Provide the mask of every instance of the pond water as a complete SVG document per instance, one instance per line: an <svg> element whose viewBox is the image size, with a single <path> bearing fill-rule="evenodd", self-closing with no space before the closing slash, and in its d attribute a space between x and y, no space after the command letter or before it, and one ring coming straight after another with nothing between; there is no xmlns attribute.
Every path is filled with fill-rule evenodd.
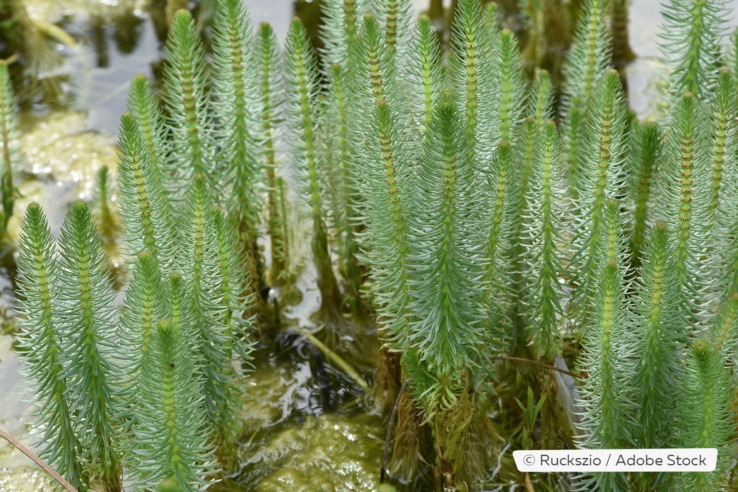
<svg viewBox="0 0 738 492"><path fill-rule="evenodd" d="M57 230L69 202L79 197L90 198L94 175L103 164L114 170L116 163L115 137L120 115L124 110L130 78L139 72L151 77L159 68L163 35L162 19L141 0L30 0L26 2L30 16L61 26L80 43L75 47L56 47L62 55L62 63L43 76L58 79L59 88L73 97L56 109L38 103L23 117L25 164L19 186L24 197L16 203L16 217L11 224L11 235L17 235L20 217L30 201L40 201ZM325 366L335 395L329 405L314 375L310 353L297 347L279 355L258 355L255 362L257 375L246 380L242 468L234 478L249 488L230 481L222 490L305 491L328 490L371 490L377 487L385 428L378 417L365 414L356 386L341 374ZM649 96L658 66L657 26L660 21L658 2L651 0L633 0L631 10L631 45L638 58L627 67L630 106L641 115L649 113ZM29 444L29 438L20 365L11 348L12 335L0 333L0 427ZM48 488L45 476L6 442L0 439L0 490L7 492L34 492ZM294 9L290 0L244 0L254 24L268 20L283 40ZM0 272L0 313L6 321L12 321L13 294L6 272ZM305 299L301 309L309 311L315 296L310 280L306 280ZM426 0L413 0L419 12L428 6ZM733 9L738 8L738 0L728 2Z"/></svg>

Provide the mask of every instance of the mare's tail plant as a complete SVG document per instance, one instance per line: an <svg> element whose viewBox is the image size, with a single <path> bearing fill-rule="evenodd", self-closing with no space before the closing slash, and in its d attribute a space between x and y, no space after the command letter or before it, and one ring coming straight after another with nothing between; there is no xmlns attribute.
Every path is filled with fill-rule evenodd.
<svg viewBox="0 0 738 492"><path fill-rule="evenodd" d="M212 115L208 110L210 106L210 93L207 89L207 67L205 61L205 55L197 28L191 14L186 11L178 11L172 20L167 41L167 57L163 77L164 90L163 95L164 106L168 115L164 121L170 137L172 151L169 158L162 164L162 171L171 177L167 182L171 185L167 188L176 204L184 203L187 187L195 174L204 174L212 183L216 179L214 175L217 171L216 165L214 133Z"/></svg>
<svg viewBox="0 0 738 492"><path fill-rule="evenodd" d="M63 224L59 241L60 254L57 265L59 274L57 324L60 339L64 340L63 351L68 355L66 371L70 392L67 396L75 409L76 430L83 446L91 455L91 481L101 480L105 490L121 490L118 445L113 427L115 407L112 395L118 391L121 383L119 369L114 362L114 337L116 314L113 303L114 294L107 270L108 261L89 209L83 202L75 202L71 206Z"/></svg>
<svg viewBox="0 0 738 492"><path fill-rule="evenodd" d="M579 140L578 151L579 159L571 172L575 177L575 187L571 192L576 198L576 229L573 239L575 248L573 266L577 269L575 281L579 284L573 299L571 312L585 323L591 312L591 303L598 288L595 282L606 262L606 204L609 199L618 199L624 195L625 179L625 153L627 149L625 111L619 74L611 69L596 82L587 105L587 111L582 116L582 136Z"/></svg>
<svg viewBox="0 0 738 492"><path fill-rule="evenodd" d="M131 473L140 489L154 489L168 479L177 485L178 490L204 490L209 485L210 477L218 468L213 459L212 442L209 438L202 394L196 368L189 352L191 348L185 332L179 324L171 319L160 319L149 337L150 361L142 367L139 391L137 424L131 437L137 444L135 452L130 454ZM174 276L169 285L173 295L183 296L183 293Z"/></svg>
<svg viewBox="0 0 738 492"><path fill-rule="evenodd" d="M630 173L631 182L629 188L634 209L634 213L630 244L633 267L640 266L645 245L647 228L649 220L649 205L651 194L651 184L661 150L661 130L657 124L634 122L631 132L631 169Z"/></svg>
<svg viewBox="0 0 738 492"><path fill-rule="evenodd" d="M175 273L168 281L162 280L157 260L150 252L142 252L138 259L126 294L126 308L120 317L125 350L130 357L123 366L129 385L122 393L122 406L124 462L132 478L141 488L154 489L165 479L173 479L183 490L200 489L207 483L206 477L217 469L211 461L213 440L208 439L200 377L196 372L190 352L196 347L192 317L185 315L189 300L180 275Z"/></svg>
<svg viewBox="0 0 738 492"><path fill-rule="evenodd" d="M19 245L21 253L18 262L17 290L21 301L18 308L18 325L21 331L17 341L26 364L27 376L38 385L34 400L36 417L40 422L50 424L43 427L44 431L37 439L37 444L54 443L42 449L41 456L79 490L85 490L89 472L84 466L84 449L77 436L72 416L74 412L73 403L66 398L71 390L64 375L66 362L53 315L54 306L58 305L58 282L55 247L46 218L39 204L31 204L27 210Z"/></svg>
<svg viewBox="0 0 738 492"><path fill-rule="evenodd" d="M316 59L300 21L291 22L283 60L271 27L262 24L256 34L238 0L225 0L218 5L210 59L205 53L190 13L174 15L165 61L162 108L144 77L134 78L120 133L119 196L124 260L130 279L122 308L114 306L97 237L84 204L73 204L56 250L39 206L29 207L20 246L20 344L38 388L37 400L44 456L80 488L120 489L125 469L135 488L201 490L217 479L220 467L229 468L240 429L238 377L250 358L249 321L266 286L294 284L297 243L287 207L295 182L312 224L310 243L321 299L317 320L348 332L346 314L365 324L374 314L382 346L374 405L387 412L398 399L394 468L410 481L424 458L435 465L436 487L454 490L479 487L492 466L500 431L511 430L513 446L542 447L570 440L569 421L578 427L577 446L593 448L716 447L722 452L716 472L703 474L598 474L577 476L575 486L586 490L725 489L728 451L733 449L730 403L738 330L735 79L719 54L725 2L674 0L666 7L669 79L668 116L654 124L628 117L624 91L610 60L628 50L620 37L625 1L570 0L577 30L565 63L560 105L555 107L555 78L540 70L528 85L515 36L503 28L495 5L482 10L477 0L459 0L446 58L430 21L423 17L412 30L407 1L327 1L322 64ZM578 364L578 393L563 387L548 372L568 356ZM559 0L522 2L534 28L540 32ZM15 154L4 144L3 196L7 224L6 187L12 208L12 182L4 177ZM541 59L541 32L532 36L525 56ZM271 264L261 257L261 220L267 225ZM559 410L567 390L578 410ZM433 442L427 445L419 425L427 425ZM12 137L15 125L9 120L0 130ZM120 340L118 356L109 347Z"/></svg>
<svg viewBox="0 0 738 492"><path fill-rule="evenodd" d="M324 219L325 212L323 203L325 172L318 159L316 132L318 77L317 64L302 23L295 18L290 25L285 46L285 65L286 91L289 96L286 105L291 136L292 160L298 175L303 195L307 198L312 224L311 250L317 273L317 283L321 295L320 308L315 316L318 320L331 326L338 327L343 326L341 308L342 298L334 272L330 255L328 231Z"/></svg>
<svg viewBox="0 0 738 492"><path fill-rule="evenodd" d="M355 166L350 154L349 95L349 77L347 71L338 64L334 64L330 71L330 90L321 120L321 134L325 135L324 156L329 176L328 185L333 191L331 204L333 237L339 257L338 270L344 280L345 302L351 317L357 325L366 326L369 321L366 301L361 291L364 278L366 274L366 267L360 264L358 257L359 246L357 237L360 231L357 211L354 206L356 192L355 179Z"/></svg>
<svg viewBox="0 0 738 492"><path fill-rule="evenodd" d="M588 372L589 378L580 386L585 409L581 426L586 432L581 444L585 448L596 449L621 448L628 447L632 442L631 430L635 426L632 419L635 397L631 384L634 377L631 361L627 360L629 347L633 342L626 331L628 313L625 298L627 287L625 280L629 264L625 256L625 243L618 201L610 200L605 207L603 221L604 250L595 297L592 304L592 313L583 341L583 347L579 360L580 368ZM618 490L626 485L627 481L624 473L604 473L584 478L583 483L601 490Z"/></svg>
<svg viewBox="0 0 738 492"><path fill-rule="evenodd" d="M696 95L686 93L676 99L671 109L669 134L664 144L662 158L653 190L654 202L652 209L654 218L666 222L675 238L675 255L678 274L676 280L680 286L683 302L690 307L686 314L696 323L703 323L710 317L706 303L710 301L706 293L711 290L713 281L709 276L715 245L707 242L711 180L710 146L706 130L707 126L705 112Z"/></svg>
<svg viewBox="0 0 738 492"><path fill-rule="evenodd" d="M584 160L580 157L580 142L586 132L585 113L596 83L606 72L610 60L611 46L606 5L606 0L586 0L579 18L570 52L562 68L563 82L560 108L563 150L566 164L569 170L573 196L578 197L578 187L577 180L579 163Z"/></svg>
<svg viewBox="0 0 738 492"><path fill-rule="evenodd" d="M62 226L58 255L44 216L37 204L29 206L20 247L19 274L23 298L20 310L24 344L29 373L41 385L37 400L44 405L37 415L46 430L43 452L67 474L67 478L84 490L93 482L109 492L122 490L119 444L114 426L116 402L113 396L120 388L120 371L114 360L114 336L116 314L113 304L114 294L106 268L107 259L89 210L83 202L74 202L71 207Z"/></svg>
<svg viewBox="0 0 738 492"><path fill-rule="evenodd" d="M568 214L561 193L565 175L560 155L559 137L554 122L549 120L544 124L538 137L540 139L531 162L527 188L523 196L525 206L523 219L527 224L522 238L524 263L523 278L527 279L524 292L528 309L527 315L529 324L530 339L537 357L542 361L553 362L554 358L561 350L561 333L558 326L562 315L561 299L565 296L559 278L563 276L563 259L558 246L561 240L562 220Z"/></svg>
<svg viewBox="0 0 738 492"><path fill-rule="evenodd" d="M429 206L423 217L412 217L408 231L408 261L411 320L408 326L408 346L403 363L414 397L421 406L434 434L437 466L446 487L458 487L479 478L486 465L489 446L484 433L483 394L477 390L483 383L476 368L485 362L497 345L483 343L494 338L482 328L486 307L476 293L483 291L486 278L473 271L484 264L485 227L474 210L482 198L480 189L474 186L473 148L468 145L469 136L460 122L459 109L447 94L434 111L428 143L418 176L421 181L419 195ZM434 261L428 262L428 253Z"/></svg>
<svg viewBox="0 0 738 492"><path fill-rule="evenodd" d="M205 429L211 442L216 445L218 459L227 466L231 465L235 450L233 444L239 433L237 375L231 362L246 362L250 348L247 333L250 316L258 310L255 305L263 278L257 231L260 202L257 197L256 180L260 174L257 164L260 125L255 122L260 107L256 93L257 81L249 48L254 41L249 24L237 2L224 2L218 11L213 43L216 47L212 68L217 74L213 92L204 90L209 78L198 34L189 12L181 11L175 15L169 37L163 99L168 117L163 118L144 80L134 79L129 104L133 114L122 116L121 131L120 202L124 227L124 250L131 263L144 250L155 256L164 279L173 274L180 275L184 301L171 296L166 303L172 309L178 304L177 316L191 324L192 330L181 330L195 360L193 377L198 378L208 424ZM216 120L213 110L225 113L225 106L237 109ZM214 148L223 149L220 158L215 160Z"/></svg>
<svg viewBox="0 0 738 492"><path fill-rule="evenodd" d="M56 248L38 204L29 206L20 245L19 274L21 345L30 376L39 383L37 415L45 430L41 453L82 491L94 486L110 491L121 490L123 462L137 487L152 489L165 480L173 480L183 490L203 490L220 470L213 457L229 465L240 424L233 362L247 362L250 345L246 331L250 325L244 318L250 299L243 296L248 279L241 263L235 232L221 209L208 206L205 177L198 176L192 189L188 217L189 226L180 231L178 249L170 254L189 259L183 272L174 271L162 280L160 264L174 265L164 249L146 248L144 238L152 238L150 214L138 214L136 225L130 216L122 223L144 236L136 242L143 250L130 270L131 278L122 310L114 304L115 297L107 269L108 261L88 207L76 201L67 214ZM124 187L121 191L122 210L139 201L141 195ZM145 176L138 175L140 189L145 187Z"/></svg>
<svg viewBox="0 0 738 492"><path fill-rule="evenodd" d="M407 343L407 322L409 297L407 281L408 219L413 214L413 203L410 195L409 176L413 165L409 156L405 122L408 114L390 103L395 94L394 78L380 26L375 17L366 15L361 28L361 36L349 61L348 73L352 75L354 99L349 109L351 119L364 122L352 128L350 150L352 156L366 155L365 159L353 158L355 170L353 186L356 192L353 198L362 229L357 236L361 249L360 259L368 269L371 282L367 285L376 315L379 335L383 342L375 387L375 404L386 411L394 404L399 386L397 355L390 354L387 349L403 351Z"/></svg>
<svg viewBox="0 0 738 492"><path fill-rule="evenodd" d="M96 217L98 229L103 239L104 245L109 252L114 247L117 234L119 230L116 218L111 207L111 187L110 173L108 167L104 166L99 169L96 178L95 194L93 197L94 208L93 210Z"/></svg>
<svg viewBox="0 0 738 492"><path fill-rule="evenodd" d="M285 215L286 201L282 178L278 175L276 152L276 136L279 119L278 114L282 100L279 66L280 57L275 36L270 25L264 23L260 25L255 44L259 67L259 83L258 94L261 111L260 115L261 129L259 135L262 140L261 164L265 171L265 183L267 190L267 222L272 260L267 277L270 285L281 286L287 281L290 257L290 249L288 245L287 219Z"/></svg>
<svg viewBox="0 0 738 492"><path fill-rule="evenodd" d="M716 471L703 473L684 473L678 479L678 487L682 490L727 490L729 459L731 452L731 434L735 433L731 425L731 409L733 392L731 388L730 375L725 369L724 360L715 346L707 340L700 339L694 342L690 350L684 377L683 403L680 409L681 424L676 442L685 447L718 448Z"/></svg>
<svg viewBox="0 0 738 492"><path fill-rule="evenodd" d="M178 269L178 258L175 251L179 233L175 227L174 211L167 194L161 168L147 144L146 127L142 125L140 118L126 113L121 118L119 134L119 156L118 175L122 247L124 258L131 269L138 255L146 250L157 259L163 272L167 274ZM139 79L131 87L145 83ZM132 92L132 99L137 94Z"/></svg>
<svg viewBox="0 0 738 492"><path fill-rule="evenodd" d="M19 170L21 157L19 125L16 106L16 102L7 64L3 61L0 65L0 144L2 151L2 163L0 167L0 192L2 199L2 208L0 212L0 235L4 235L10 218L13 214L14 204L17 193L14 183L13 174Z"/></svg>
<svg viewBox="0 0 738 492"><path fill-rule="evenodd" d="M702 101L708 101L715 87L721 63L721 40L726 30L726 21L729 17L725 0L716 0L705 2L686 0L670 0L662 5L665 24L660 34L662 51L669 70L668 82L670 95L679 97L687 91Z"/></svg>
<svg viewBox="0 0 738 492"><path fill-rule="evenodd" d="M183 234L182 256L186 259L182 274L190 282L193 322L196 329L194 342L198 355L199 368L203 375L204 401L216 443L220 446L228 447L238 435L240 424L237 411L238 392L233 383L234 374L230 359L237 358L235 338L243 333L239 318L245 311L246 305L243 293L249 286L235 237L221 209L212 205L204 176L197 174L190 190Z"/></svg>
<svg viewBox="0 0 738 492"><path fill-rule="evenodd" d="M226 201L232 216L237 221L240 238L251 282L250 288L252 293L259 293L266 285L264 267L258 244L261 206L260 184L264 170L260 167L260 156L263 146L260 138L262 131L259 119L261 111L258 91L259 75L256 53L252 50L254 38L249 17L240 0L226 0L219 3L214 27L212 64L214 84L213 107L220 116L218 138L223 148L219 155L218 171L226 174L230 180L230 195Z"/></svg>
<svg viewBox="0 0 738 492"><path fill-rule="evenodd" d="M198 35L187 12L174 17L164 99L169 107L164 119L146 79L134 77L129 98L129 112L121 117L118 187L122 233L122 252L130 278L123 307L116 305L100 237L87 205L76 201L68 212L56 248L38 205L30 205L21 243L20 266L22 344L29 362L29 372L40 384L38 417L46 433L42 452L80 489L121 490L124 467L136 488L155 489L163 482L177 485L179 490L202 490L216 479L221 466L232 466L241 422L238 417L239 391L235 383L250 356L249 315L254 299L249 272L244 269L243 250L235 228L244 215L237 210L228 216L214 197L222 197L227 184L207 185L218 165L212 158L212 138L207 101L201 93L205 79L204 61L198 57ZM242 134L225 140L248 138ZM234 189L249 188L243 182ZM249 172L242 161L240 171ZM172 134L171 144L163 135Z"/></svg>

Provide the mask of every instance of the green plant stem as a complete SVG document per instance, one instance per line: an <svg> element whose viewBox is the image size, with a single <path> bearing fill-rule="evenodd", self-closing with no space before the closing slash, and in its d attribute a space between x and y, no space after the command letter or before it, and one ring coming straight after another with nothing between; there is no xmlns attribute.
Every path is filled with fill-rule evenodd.
<svg viewBox="0 0 738 492"><path fill-rule="evenodd" d="M342 320L340 309L342 298L332 265L324 216L323 196L324 192L321 188L323 169L319 169L319 157L316 152L318 143L315 131L315 122L318 75L314 58L302 23L296 18L290 25L286 43L286 48L288 91L294 93L291 101L293 116L294 135L300 142L294 149L294 155L303 176L304 193L310 206L313 230L313 236L310 244L317 275L317 282L321 295L321 304L316 316L321 321L340 327Z"/></svg>
<svg viewBox="0 0 738 492"><path fill-rule="evenodd" d="M18 138L18 124L17 111L15 107L15 98L8 69L6 63L0 63L0 142L2 146L0 186L2 202L2 210L0 214L0 233L5 234L9 220L13 213L16 192L14 187L13 178L14 168L19 167L19 152L20 146Z"/></svg>

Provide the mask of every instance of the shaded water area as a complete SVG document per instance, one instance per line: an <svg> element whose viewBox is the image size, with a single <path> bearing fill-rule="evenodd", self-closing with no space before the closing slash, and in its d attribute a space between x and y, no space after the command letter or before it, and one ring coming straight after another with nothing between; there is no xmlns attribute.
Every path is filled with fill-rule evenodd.
<svg viewBox="0 0 738 492"><path fill-rule="evenodd" d="M10 234L15 240L26 204L37 200L47 212L54 234L58 231L68 204L76 198L91 199L95 174L102 165L114 170L117 161L115 140L120 114L124 111L130 78L140 72L151 78L159 72L166 27L164 7L157 8L142 1L110 0L33 0L26 2L30 16L61 27L79 43L75 46L51 45L59 63L39 75L58 91L54 102L33 97L22 117L25 168L19 173L19 188L23 198L16 201L16 216L11 220ZM378 486L386 428L380 417L368 413L365 399L359 386L316 354L312 346L297 336L285 338L280 352L256 351L253 371L245 380L242 435L240 445L240 467L231 478L212 490L310 491L325 490L375 490ZM13 291L7 267L0 271L0 426L25 443L31 443L20 364L13 351ZM649 113L654 81L659 68L656 27L660 22L658 2L651 0L634 0L631 9L631 45L638 58L627 67L630 107L642 115ZM49 487L45 476L5 441L0 441L0 492L40 491ZM290 0L245 0L253 22L270 21L278 37L283 40L295 7ZM286 311L287 322L309 327L308 315L317 307L317 290L309 268L300 283L304 302ZM517 478L502 475L489 489L513 486ZM317 3L305 2L299 8L300 13L315 12ZM415 0L418 12L426 8L427 1ZM738 0L729 3L738 9Z"/></svg>

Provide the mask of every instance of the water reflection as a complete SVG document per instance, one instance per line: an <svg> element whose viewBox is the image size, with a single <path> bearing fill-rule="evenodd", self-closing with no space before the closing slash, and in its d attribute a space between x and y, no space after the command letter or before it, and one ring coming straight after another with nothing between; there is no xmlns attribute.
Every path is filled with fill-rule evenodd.
<svg viewBox="0 0 738 492"><path fill-rule="evenodd" d="M129 55L134 53L138 47L141 36L141 26L145 20L144 16L136 15L132 10L125 10L110 18L97 14L90 16L90 36L96 59L96 68L108 68L110 64L110 42L112 41L118 54L123 55Z"/></svg>

